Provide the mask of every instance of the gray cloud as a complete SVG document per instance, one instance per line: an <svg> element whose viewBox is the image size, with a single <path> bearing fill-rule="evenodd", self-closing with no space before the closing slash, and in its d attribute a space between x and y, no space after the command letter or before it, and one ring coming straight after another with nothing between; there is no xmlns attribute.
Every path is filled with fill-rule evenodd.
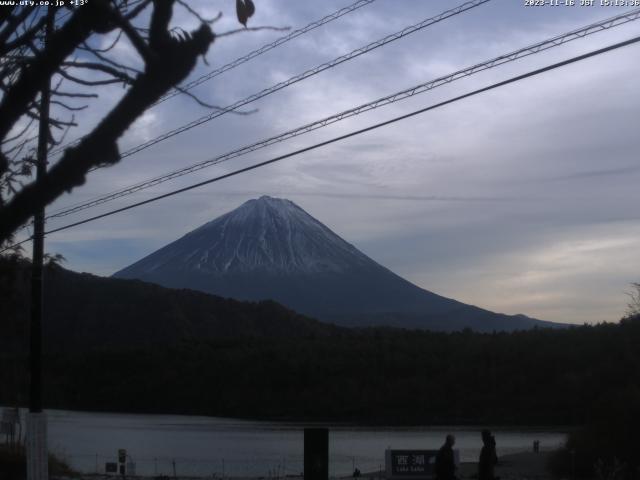
<svg viewBox="0 0 640 480"><path fill-rule="evenodd" d="M495 310L571 322L615 320L622 314L628 282L638 281L640 258L637 154L640 138L636 133L640 96L636 87L640 66L631 60L639 47L631 47L439 109L430 113L202 189L52 236L47 247L68 257L70 268L109 274L205 222L260 194L287 196L384 265L432 291ZM257 114L244 117L227 115L124 160L120 165L95 173L86 185L54 204L55 209L182 167L526 45L620 12L618 8L526 8L511 0L496 0L256 102ZM321 28L197 88L203 99L223 106L452 6L451 1L380 0L354 14ZM405 101L345 121L96 209L92 214L211 177L420 108L488 84L631 36L639 27L634 23L471 77ZM145 115L121 142L123 150L207 112L184 97L166 102ZM289 2L262 0L258 6L254 24L301 26L350 2ZM273 32L256 32L217 39L208 57L211 67L199 65L194 78L281 35ZM109 88L94 112L81 119L88 127L121 92ZM232 12L226 12L221 30L235 28ZM123 46L123 57L132 54Z"/></svg>

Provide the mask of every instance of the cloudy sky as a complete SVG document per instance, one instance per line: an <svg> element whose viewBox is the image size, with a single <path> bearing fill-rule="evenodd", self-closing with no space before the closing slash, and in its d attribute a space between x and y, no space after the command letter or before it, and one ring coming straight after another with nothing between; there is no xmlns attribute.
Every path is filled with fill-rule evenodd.
<svg viewBox="0 0 640 480"><path fill-rule="evenodd" d="M492 91L294 158L168 199L50 236L46 248L66 256L68 269L108 275L247 200L264 194L289 198L375 260L425 289L495 311L573 323L615 321L623 315L631 282L640 281L640 163L637 157L640 145L639 46L631 46ZM524 6L524 0L494 0L282 90L245 108L258 110L250 116L226 115L123 160L122 164L93 173L89 182L49 207L53 211L188 165L565 32L623 12L630 7ZM297 74L462 3L451 0L376 0L371 4L273 50L193 90L202 99L223 107ZM472 90L640 34L640 22L636 21L449 84L418 96L379 109L85 212L50 222L52 228L236 169L442 101ZM255 0L257 11L249 25L299 28L353 2L346 0L299 1ZM122 151L208 113L187 97L176 97L148 111L120 142ZM283 35L280 31L257 31L218 38L191 78L195 78ZM225 15L215 28L218 33L237 28L232 1L192 1L194 7L210 17L220 11ZM103 89L101 97L81 119L85 130L123 93L120 88ZM118 46L118 57L136 63L133 50L125 42ZM193 18L177 9L175 24L194 28Z"/></svg>

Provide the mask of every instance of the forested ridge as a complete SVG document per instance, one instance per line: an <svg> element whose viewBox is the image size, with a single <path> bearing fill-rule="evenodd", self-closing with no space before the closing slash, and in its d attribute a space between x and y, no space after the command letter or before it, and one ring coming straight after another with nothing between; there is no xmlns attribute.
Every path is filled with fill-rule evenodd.
<svg viewBox="0 0 640 480"><path fill-rule="evenodd" d="M639 391L640 377L640 320L626 319L620 323L490 334L467 331L448 333L386 328L348 329L317 322L271 302L240 302L186 290L173 290L138 281L110 279L75 273L53 266L46 270L45 365L45 402L48 407L95 410L195 414L263 418L311 419L400 424L433 424L442 423L530 425L580 425L589 422L595 405L616 400L622 403ZM0 262L1 321L0 330L0 404L24 403L26 396L27 367L28 265L24 261Z"/></svg>
<svg viewBox="0 0 640 480"><path fill-rule="evenodd" d="M139 348L155 346L166 347L188 339L235 338L242 336L273 337L333 334L338 328L301 315L272 301L243 302L185 289L169 289L154 284L133 280L110 279L85 273L77 273L52 265L45 269L44 282L44 297L43 346L46 352ZM24 261L0 260L0 349L6 352L26 352L28 348L29 286L29 264Z"/></svg>
<svg viewBox="0 0 640 480"><path fill-rule="evenodd" d="M186 290L172 290L138 281L108 279L70 272L52 265L45 273L45 302L50 310L45 318L44 401L47 408L130 412L192 414L263 419L318 420L390 425L443 424L575 427L566 447L554 457L556 473L567 476L574 450L576 466L582 476L594 476L594 461L603 458L612 469L616 458L627 463L626 478L636 479L640 409L640 317L636 295L628 317L617 323L512 332L479 333L468 330L450 333L388 328L348 329L328 325L300 315L273 302L240 302ZM28 386L27 354L28 266L23 260L0 261L0 405L26 405Z"/></svg>
<svg viewBox="0 0 640 480"><path fill-rule="evenodd" d="M238 417L329 420L400 424L439 424L580 425L589 422L594 407L603 401L624 403L637 396L640 381L640 320L626 320L621 323L577 327L566 330L536 330L512 333L479 334L471 332L447 333L377 329L347 331L330 336L287 338L246 337L209 340L186 339L170 347L155 346L132 349L96 349L89 351L60 352L47 355L45 366L45 397L48 407L113 411L195 414ZM8 372L26 366L26 357L4 355L2 363L16 368L2 368L0 382L7 387L0 390L0 403L14 403L16 392L26 392L26 385Z"/></svg>

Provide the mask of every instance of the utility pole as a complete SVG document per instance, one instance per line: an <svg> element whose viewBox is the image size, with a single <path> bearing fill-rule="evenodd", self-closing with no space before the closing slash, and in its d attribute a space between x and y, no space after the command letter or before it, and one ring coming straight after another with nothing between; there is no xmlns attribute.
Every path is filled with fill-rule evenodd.
<svg viewBox="0 0 640 480"><path fill-rule="evenodd" d="M32 257L30 332L30 383L29 412L27 418L27 480L48 480L47 420L42 408L42 327L43 305L43 270L44 248L44 206L34 216L33 250ZM43 80L39 109L39 127L36 170L36 182L41 182L46 172L49 135L50 86L50 77ZM53 30L55 11L52 7L48 7L46 12L47 18L44 43L46 48Z"/></svg>

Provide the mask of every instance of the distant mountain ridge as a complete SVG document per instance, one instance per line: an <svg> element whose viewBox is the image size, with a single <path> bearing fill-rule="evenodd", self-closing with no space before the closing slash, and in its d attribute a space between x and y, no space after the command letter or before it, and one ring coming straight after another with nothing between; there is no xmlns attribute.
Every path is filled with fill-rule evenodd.
<svg viewBox="0 0 640 480"><path fill-rule="evenodd" d="M478 331L511 330L557 325L520 315L511 316L492 312L437 295L414 285L374 261L289 200L265 196L246 202L236 209L209 222L114 274L116 278L138 279L173 288L188 288L240 300L272 299L300 313L344 326L364 326L385 325L398 327L443 330L459 330L467 327Z"/></svg>
<svg viewBox="0 0 640 480"><path fill-rule="evenodd" d="M301 315L272 301L256 302L241 302L191 290L168 288L135 280L106 278L84 273L77 273L57 266L46 269L44 277L44 313L43 334L45 350L77 352L95 349L114 350L133 348L174 346L186 341L215 341L250 337L282 339L333 336L346 330ZM21 272L16 280L11 281L10 292L13 300L0 304L0 312L8 321L0 321L0 352L7 353L28 351L28 311L23 305L28 305L29 293L30 262L12 268ZM4 278L2 270L8 271L6 262L0 257L0 282Z"/></svg>

